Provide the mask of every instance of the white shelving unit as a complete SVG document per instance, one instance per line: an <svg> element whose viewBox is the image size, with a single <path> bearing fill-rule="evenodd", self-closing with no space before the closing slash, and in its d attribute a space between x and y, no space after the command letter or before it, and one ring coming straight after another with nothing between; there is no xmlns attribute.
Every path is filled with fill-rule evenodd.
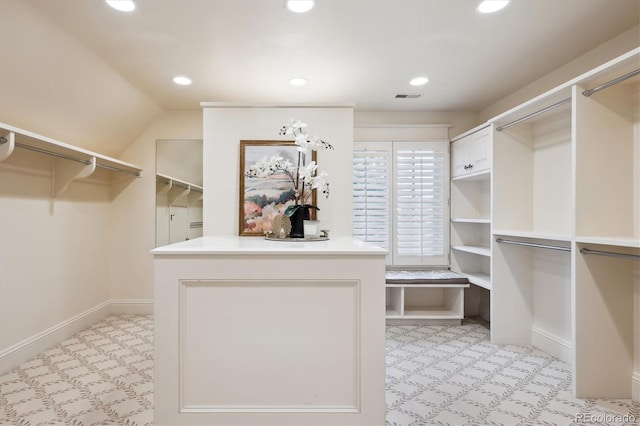
<svg viewBox="0 0 640 426"><path fill-rule="evenodd" d="M579 395L622 397L629 397L629 372L635 370L633 395L640 400L640 336L636 329L634 354L634 325L638 327L640 305L635 305L636 315L634 319L633 297L640 293L640 176L640 74L587 96L584 92L640 68L637 52L625 61L621 59L610 71L606 69L587 78L574 87L576 125L575 162L575 291L575 346L576 354L574 362L575 388ZM582 254L582 249L593 250L607 255ZM605 371L597 365L612 366Z"/></svg>
<svg viewBox="0 0 640 426"><path fill-rule="evenodd" d="M640 398L640 335L634 327L640 317L640 300L634 301L640 288L640 190L640 92L640 47L490 120L493 127L492 143L493 155L491 195L491 333L493 343L532 344L570 363L573 368L573 390L576 397ZM452 230L464 222L454 217Z"/></svg>
<svg viewBox="0 0 640 426"><path fill-rule="evenodd" d="M492 126L484 125L473 129L453 139L451 144L453 177L451 184L451 238L452 248L451 269L466 276L471 283L487 290L491 289L490 259L491 255L491 204Z"/></svg>
<svg viewBox="0 0 640 426"><path fill-rule="evenodd" d="M386 315L387 323L410 324L412 319L417 323L423 323L426 319L431 324L459 324L464 317L464 288L468 288L470 284L386 284Z"/></svg>
<svg viewBox="0 0 640 426"><path fill-rule="evenodd" d="M141 177L142 169L135 165L61 142L54 139L6 124L0 122L0 162L14 163L20 166L27 166L31 164L29 160L21 157L17 151L28 151L48 155L51 160L51 197L55 197L65 192L73 181L77 179L90 178L102 181L112 182L118 177Z"/></svg>
<svg viewBox="0 0 640 426"><path fill-rule="evenodd" d="M156 175L156 192L159 193L173 194L169 198L169 204L172 204L177 198L188 196L190 200L196 201L198 200L202 200L203 194L203 187L199 185L164 174L158 173Z"/></svg>

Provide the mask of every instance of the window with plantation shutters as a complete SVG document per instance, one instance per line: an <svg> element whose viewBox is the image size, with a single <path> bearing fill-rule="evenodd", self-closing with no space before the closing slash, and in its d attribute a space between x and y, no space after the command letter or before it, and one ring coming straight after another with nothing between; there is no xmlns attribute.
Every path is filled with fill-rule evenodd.
<svg viewBox="0 0 640 426"><path fill-rule="evenodd" d="M449 265L449 239L448 225L449 221L449 154L449 141L443 142L394 142L393 147L393 177L394 195L393 199L394 223L393 263L400 265Z"/></svg>
<svg viewBox="0 0 640 426"><path fill-rule="evenodd" d="M370 242L391 251L391 175L392 155L391 143L381 143L369 144L356 142L354 146L353 167L353 231L354 237Z"/></svg>
<svg viewBox="0 0 640 426"><path fill-rule="evenodd" d="M388 263L395 265L424 265L443 266L449 264L449 200L449 141L431 142L358 142L354 144L353 169L353 229L354 237L376 244L389 250Z"/></svg>

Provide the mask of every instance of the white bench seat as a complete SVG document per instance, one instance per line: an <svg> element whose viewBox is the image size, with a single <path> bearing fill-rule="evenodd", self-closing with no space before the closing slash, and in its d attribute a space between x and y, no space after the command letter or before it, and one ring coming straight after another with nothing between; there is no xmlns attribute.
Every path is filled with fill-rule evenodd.
<svg viewBox="0 0 640 426"><path fill-rule="evenodd" d="M464 289L470 286L467 276L447 270L387 270L385 275L386 287L386 324L402 324L459 325L464 317Z"/></svg>

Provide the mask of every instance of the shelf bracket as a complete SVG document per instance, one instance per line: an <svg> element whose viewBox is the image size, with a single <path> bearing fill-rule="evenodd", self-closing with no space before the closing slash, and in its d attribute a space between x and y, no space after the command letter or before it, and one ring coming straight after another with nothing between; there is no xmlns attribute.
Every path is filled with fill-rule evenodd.
<svg viewBox="0 0 640 426"><path fill-rule="evenodd" d="M187 188L182 190L172 191L168 194L168 205L173 205L175 201L179 198L187 196L191 191L191 187L189 184ZM173 188L175 189L179 189L181 188L175 187Z"/></svg>
<svg viewBox="0 0 640 426"><path fill-rule="evenodd" d="M64 192L72 181L76 179L85 178L93 174L96 168L96 157L91 157L87 162L87 163L71 162L58 158L53 163L51 179L51 197L54 198Z"/></svg>
<svg viewBox="0 0 640 426"><path fill-rule="evenodd" d="M9 132L3 135L0 135L0 161L3 161L9 157L13 152L15 148L15 135L13 132Z"/></svg>
<svg viewBox="0 0 640 426"><path fill-rule="evenodd" d="M192 190L188 195L188 204L191 206L197 203L198 201L203 200L203 193L195 190Z"/></svg>
<svg viewBox="0 0 640 426"><path fill-rule="evenodd" d="M163 182L157 181L156 184L156 193L158 194L162 194L169 193L173 187L173 180L169 179L167 182Z"/></svg>

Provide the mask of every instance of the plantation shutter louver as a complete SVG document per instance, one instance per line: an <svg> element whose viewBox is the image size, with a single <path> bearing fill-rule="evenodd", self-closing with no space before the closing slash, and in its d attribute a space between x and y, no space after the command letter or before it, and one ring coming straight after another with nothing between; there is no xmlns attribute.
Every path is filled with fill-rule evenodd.
<svg viewBox="0 0 640 426"><path fill-rule="evenodd" d="M385 142L367 143L355 143L353 159L353 233L354 237L374 244L391 251L391 165L392 154L391 143Z"/></svg>
<svg viewBox="0 0 640 426"><path fill-rule="evenodd" d="M448 229L449 213L448 203L449 191L448 142L394 142L393 148L394 156L394 232L395 240L393 258L393 263L400 265L448 265L449 237Z"/></svg>

